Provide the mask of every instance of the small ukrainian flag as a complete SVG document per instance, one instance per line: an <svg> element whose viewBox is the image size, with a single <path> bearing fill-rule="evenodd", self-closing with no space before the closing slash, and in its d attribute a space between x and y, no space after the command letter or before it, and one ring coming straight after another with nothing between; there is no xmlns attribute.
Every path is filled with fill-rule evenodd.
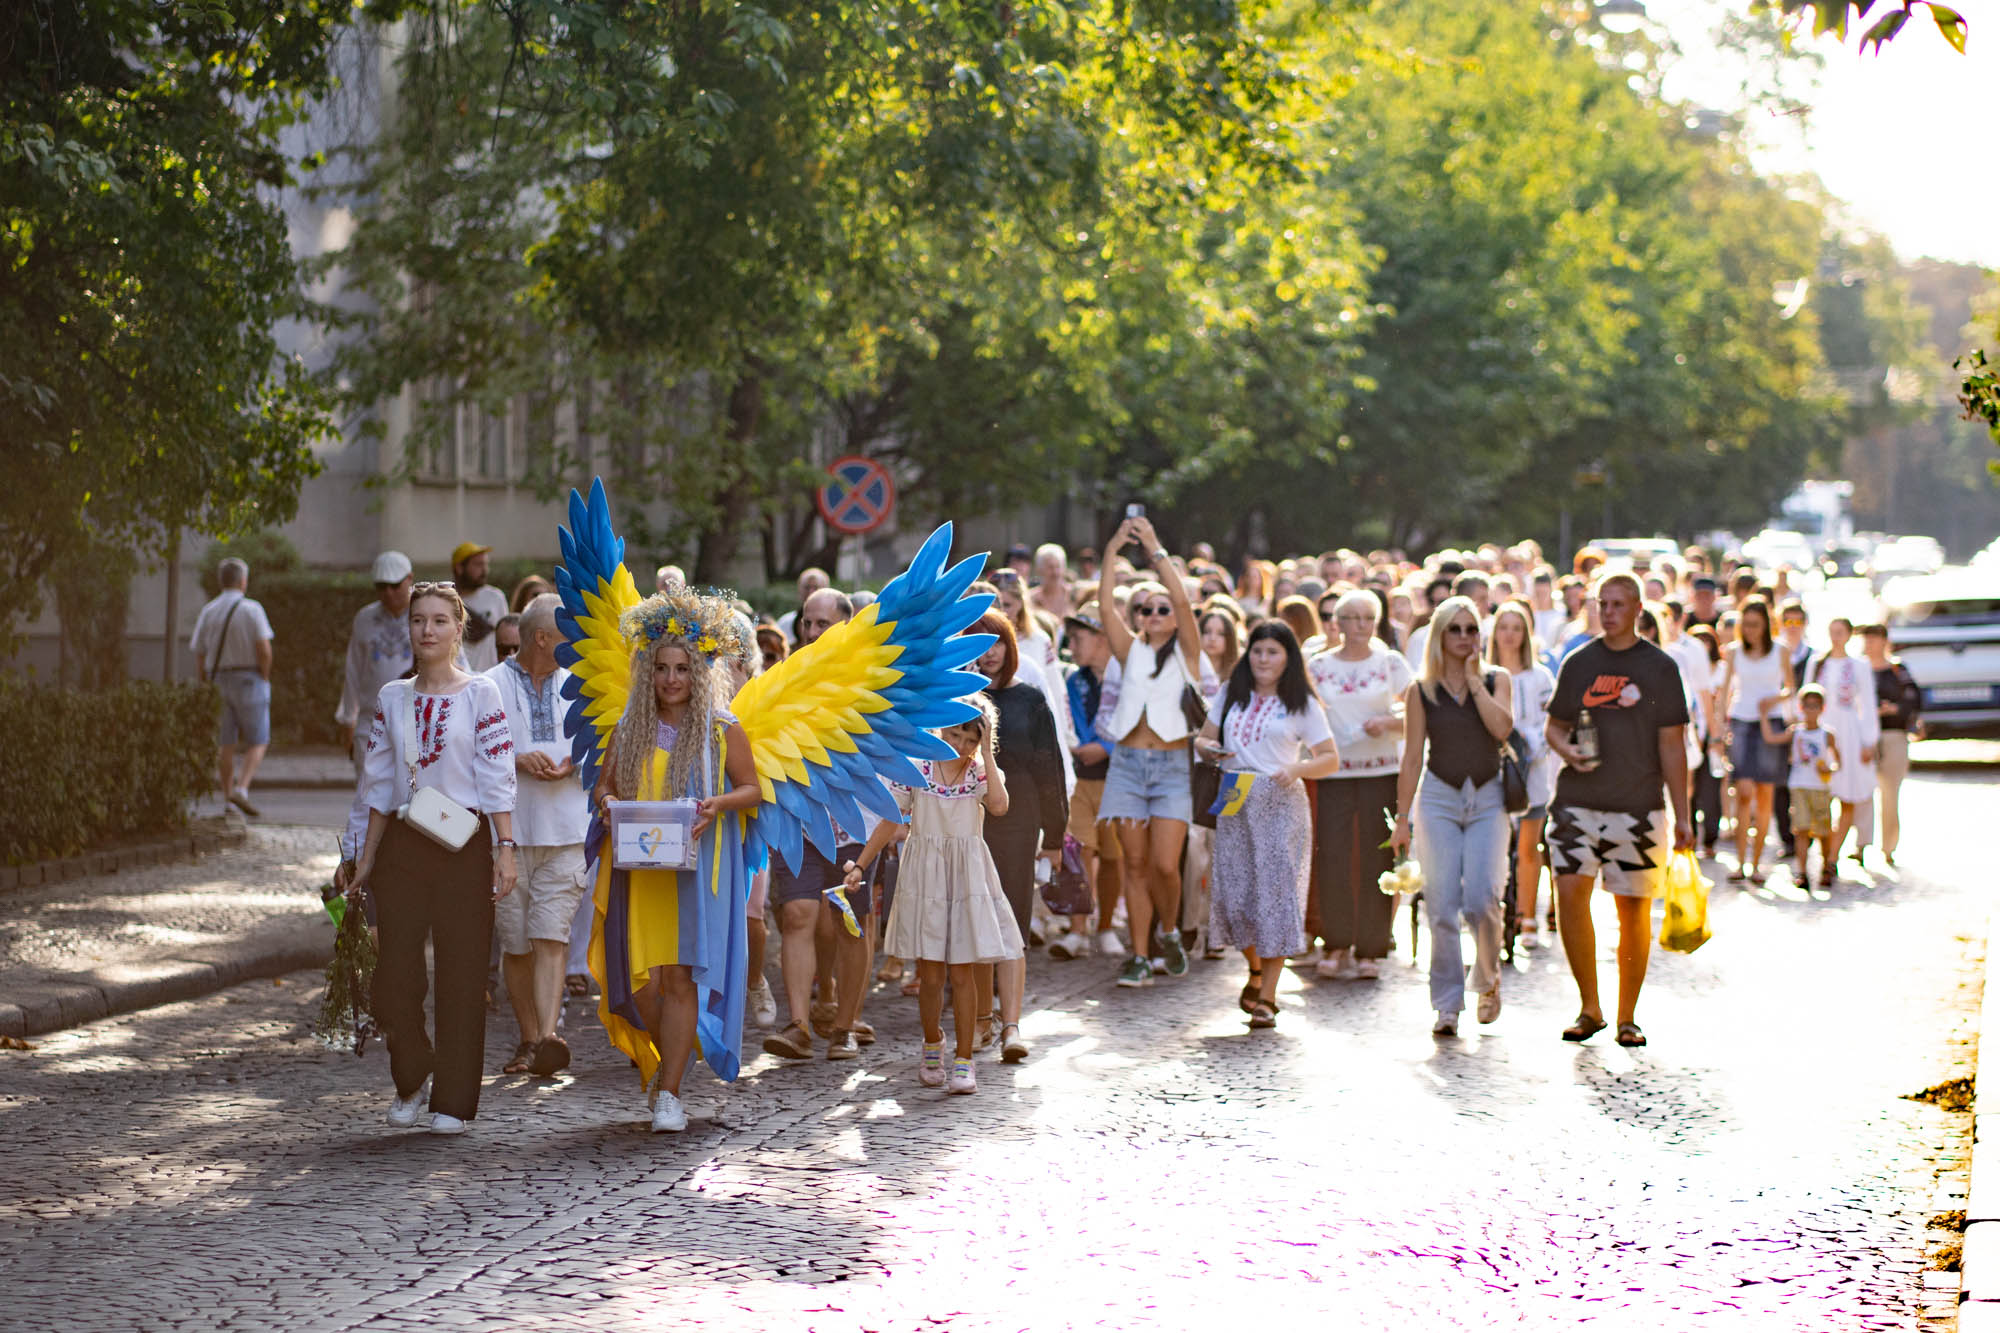
<svg viewBox="0 0 2000 1333"><path fill-rule="evenodd" d="M1218 796L1208 813L1219 816L1240 814L1255 783L1256 775L1251 772L1224 773Z"/></svg>
<svg viewBox="0 0 2000 1333"><path fill-rule="evenodd" d="M860 924L847 897L844 882L824 889L823 896L828 903L841 917L845 927L851 936L859 937L862 933Z"/></svg>

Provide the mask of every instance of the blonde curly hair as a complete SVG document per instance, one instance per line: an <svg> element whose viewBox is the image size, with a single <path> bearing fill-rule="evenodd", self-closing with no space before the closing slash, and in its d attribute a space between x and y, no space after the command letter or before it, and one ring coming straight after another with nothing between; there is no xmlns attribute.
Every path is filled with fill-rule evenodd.
<svg viewBox="0 0 2000 1333"><path fill-rule="evenodd" d="M623 800L638 799L647 777L660 721L654 690L655 659L662 649L673 648L688 654L691 670L691 693L668 765L667 791L648 794L655 799L711 795L699 788L711 762L703 747L712 746L716 703L728 693L720 676L724 668L681 639L665 637L637 649L632 655L626 705L611 738L607 757L612 795ZM720 773L722 760L719 754L713 758L713 771Z"/></svg>

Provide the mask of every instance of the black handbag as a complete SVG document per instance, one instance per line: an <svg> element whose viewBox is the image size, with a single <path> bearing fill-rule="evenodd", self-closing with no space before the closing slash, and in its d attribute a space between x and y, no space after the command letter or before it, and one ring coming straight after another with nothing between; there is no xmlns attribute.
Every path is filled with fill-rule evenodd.
<svg viewBox="0 0 2000 1333"><path fill-rule="evenodd" d="M1217 817L1212 810L1220 795L1223 770L1219 762L1199 758L1191 742L1190 753L1192 758L1191 779L1192 821L1196 826L1213 829L1216 825ZM1223 713L1218 723L1218 742L1223 737L1230 703L1225 700Z"/></svg>
<svg viewBox="0 0 2000 1333"><path fill-rule="evenodd" d="M1514 729L1500 748L1501 780L1504 809L1510 815L1522 815L1529 807L1529 788L1526 762L1524 758L1527 752L1526 740Z"/></svg>
<svg viewBox="0 0 2000 1333"><path fill-rule="evenodd" d="M1206 723L1209 710L1198 688L1192 684L1184 685L1180 700L1180 707L1191 734L1197 734Z"/></svg>

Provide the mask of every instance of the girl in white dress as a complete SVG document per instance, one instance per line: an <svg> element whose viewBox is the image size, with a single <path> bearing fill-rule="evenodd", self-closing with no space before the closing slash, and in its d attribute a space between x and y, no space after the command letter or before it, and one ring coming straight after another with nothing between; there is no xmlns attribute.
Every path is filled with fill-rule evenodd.
<svg viewBox="0 0 2000 1333"><path fill-rule="evenodd" d="M1840 807L1834 845L1836 858L1841 855L1850 829L1859 829L1854 858L1859 862L1863 850L1874 838L1873 802L1877 784L1876 758L1880 739L1880 714L1872 664L1848 651L1854 628L1847 618L1835 618L1828 623L1829 651L1807 668L1809 682L1821 685L1826 702L1823 724L1834 734L1843 761L1831 780L1832 792Z"/></svg>
<svg viewBox="0 0 2000 1333"><path fill-rule="evenodd" d="M972 1064L977 994L975 968L1023 957L1023 943L982 832L985 813L1003 814L1008 807L1007 788L993 756L998 719L984 695L967 700L981 709L981 718L942 730L941 735L961 756L954 761L918 763L928 782L922 790L898 788L897 799L911 823L879 825L856 861L846 867L849 888L858 888L869 867L894 838L905 835L895 897L884 932L883 947L887 954L916 961L923 1040L919 1079L926 1088L947 1085L950 1093L969 1094L977 1090ZM948 1081L943 1063L942 998L948 976L951 983L956 1046Z"/></svg>

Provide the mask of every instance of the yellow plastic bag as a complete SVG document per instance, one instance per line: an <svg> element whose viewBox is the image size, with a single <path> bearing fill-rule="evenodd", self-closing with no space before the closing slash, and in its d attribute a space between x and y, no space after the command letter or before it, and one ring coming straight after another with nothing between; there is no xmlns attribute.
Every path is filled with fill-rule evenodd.
<svg viewBox="0 0 2000 1333"><path fill-rule="evenodd" d="M1702 872L1694 851L1675 852L1666 870L1664 891L1665 913L1659 940L1661 947L1674 952L1692 953L1708 941L1712 934L1707 921L1707 909L1710 884Z"/></svg>

